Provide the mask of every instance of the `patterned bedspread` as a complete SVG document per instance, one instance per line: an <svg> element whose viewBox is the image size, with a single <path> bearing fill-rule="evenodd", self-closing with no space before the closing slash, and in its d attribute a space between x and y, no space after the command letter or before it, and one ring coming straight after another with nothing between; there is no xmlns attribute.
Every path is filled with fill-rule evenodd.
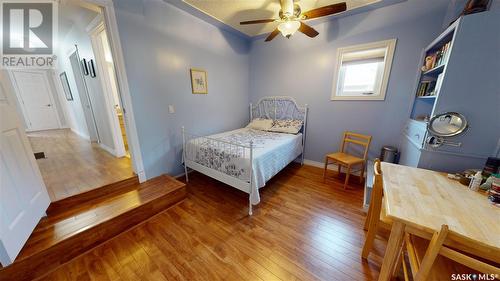
<svg viewBox="0 0 500 281"><path fill-rule="evenodd" d="M250 152L249 148L231 145L228 143L235 143L246 146L250 146L250 141L253 141L253 172L252 177L255 184L252 188L252 204L258 204L260 200L258 189L264 186L266 182L280 171L287 165L301 154L302 148L302 133L297 135L271 132L243 128L202 138L193 139L187 142L186 147L186 158L199 164L213 169L244 181L250 181L250 170L248 169L250 161ZM214 141L210 139L219 140Z"/></svg>

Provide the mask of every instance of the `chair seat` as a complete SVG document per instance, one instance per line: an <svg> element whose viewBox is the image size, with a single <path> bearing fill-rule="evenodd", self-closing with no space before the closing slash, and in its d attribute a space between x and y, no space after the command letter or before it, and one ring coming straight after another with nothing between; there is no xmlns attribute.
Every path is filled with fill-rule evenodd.
<svg viewBox="0 0 500 281"><path fill-rule="evenodd" d="M347 165L351 165L361 163L363 163L365 159L341 152L337 152L335 153L331 153L326 155L326 156L328 159L332 159L336 161Z"/></svg>

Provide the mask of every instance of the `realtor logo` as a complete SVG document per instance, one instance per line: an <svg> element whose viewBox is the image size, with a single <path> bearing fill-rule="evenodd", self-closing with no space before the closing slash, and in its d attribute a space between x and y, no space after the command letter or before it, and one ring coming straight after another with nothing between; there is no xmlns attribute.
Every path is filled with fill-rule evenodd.
<svg viewBox="0 0 500 281"><path fill-rule="evenodd" d="M2 1L1 7L2 41L2 67L35 67L42 68L53 67L53 58L55 31L56 26L55 3L52 1Z"/></svg>

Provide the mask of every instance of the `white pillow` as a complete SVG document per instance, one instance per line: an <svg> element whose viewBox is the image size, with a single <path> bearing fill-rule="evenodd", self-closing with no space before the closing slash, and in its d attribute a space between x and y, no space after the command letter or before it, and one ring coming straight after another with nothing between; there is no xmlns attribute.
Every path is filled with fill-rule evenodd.
<svg viewBox="0 0 500 281"><path fill-rule="evenodd" d="M270 129L273 125L273 123L274 123L272 119L256 118L252 120L246 127L247 128L253 129L266 131Z"/></svg>
<svg viewBox="0 0 500 281"><path fill-rule="evenodd" d="M302 120L286 119L288 120L275 120L273 125L269 130L269 131L283 133L297 134L300 130L302 128L303 122Z"/></svg>

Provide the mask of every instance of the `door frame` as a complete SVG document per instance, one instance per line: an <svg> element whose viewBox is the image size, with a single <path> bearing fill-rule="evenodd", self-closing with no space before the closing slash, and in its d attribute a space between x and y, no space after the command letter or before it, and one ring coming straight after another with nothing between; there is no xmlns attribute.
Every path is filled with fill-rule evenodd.
<svg viewBox="0 0 500 281"><path fill-rule="evenodd" d="M25 124L26 128L26 132L38 131L38 129L34 130L31 125L31 122L26 108L25 107L24 101L20 92L19 85L14 75L14 72L18 72L33 73L42 74L44 78L44 83L45 83L49 93L49 98L51 102L56 117L58 128L59 129L63 128L62 122L59 116L59 109L55 100L54 91L58 90L53 88L49 82L49 78L50 72L43 70L20 69L18 70L11 70L7 71L10 80L13 86L18 105L21 110Z"/></svg>
<svg viewBox="0 0 500 281"><path fill-rule="evenodd" d="M129 145L129 150L131 157L134 170L138 176L140 182L144 182L147 179L144 167L137 130L132 103L132 99L128 82L125 65L124 57L121 44L115 12L113 2L113 0L84 0L83 1L100 6L103 12L105 28L107 33L110 47L115 66L115 72L117 79L119 94L122 102L126 133Z"/></svg>
<svg viewBox="0 0 500 281"><path fill-rule="evenodd" d="M106 105L108 119L110 126L115 149L113 154L117 157L124 157L126 153L120 125L116 110L114 106L112 88L109 81L110 77L105 77L108 73L105 63L105 56L101 40L98 38L102 32L105 32L107 37L109 37L106 32L105 26L102 15L100 13L89 25L87 28L87 33L90 37L91 43L95 58L96 64L98 71L101 75L100 79L101 89L103 91ZM120 107L123 107L121 98L119 97ZM120 97L119 90L117 87L118 95ZM116 72L114 78L116 82ZM114 57L113 59L113 66L114 64ZM114 65L113 68L117 68Z"/></svg>

